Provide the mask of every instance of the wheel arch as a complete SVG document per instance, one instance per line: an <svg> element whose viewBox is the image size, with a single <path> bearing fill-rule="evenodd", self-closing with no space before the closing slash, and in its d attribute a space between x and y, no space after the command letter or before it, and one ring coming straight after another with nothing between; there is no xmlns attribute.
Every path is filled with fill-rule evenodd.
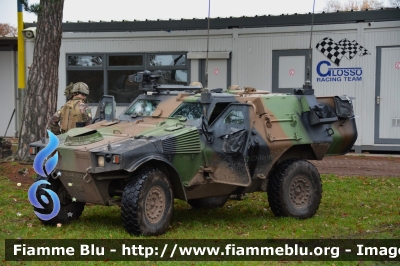
<svg viewBox="0 0 400 266"><path fill-rule="evenodd" d="M171 182L174 195L174 197L183 200L187 200L185 191L179 175L174 166L166 159L162 157L155 155L151 155L143 158L135 162L128 166L125 170L129 172L133 172L145 167L155 167L161 170L166 173Z"/></svg>
<svg viewBox="0 0 400 266"><path fill-rule="evenodd" d="M308 144L294 145L287 149L279 158L276 162L276 164L278 164L289 159L293 159L316 160L322 160L330 146L330 143L310 143L312 144Z"/></svg>

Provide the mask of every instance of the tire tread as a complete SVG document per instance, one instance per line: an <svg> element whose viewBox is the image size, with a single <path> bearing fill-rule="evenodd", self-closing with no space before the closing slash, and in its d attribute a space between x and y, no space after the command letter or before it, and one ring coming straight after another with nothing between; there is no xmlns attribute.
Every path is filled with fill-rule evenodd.
<svg viewBox="0 0 400 266"><path fill-rule="evenodd" d="M322 184L319 173L315 166L309 162L305 160L297 159L289 159L279 164L276 168L272 173L269 179L267 188L268 198L269 205L271 209L275 216L280 217L294 216L286 211L282 188L284 180L290 170L300 166L304 164L308 167L310 171L313 171L317 174L321 192L317 197L318 205L316 209L306 215L298 216L294 217L302 219L312 217L317 211L321 200L322 192Z"/></svg>

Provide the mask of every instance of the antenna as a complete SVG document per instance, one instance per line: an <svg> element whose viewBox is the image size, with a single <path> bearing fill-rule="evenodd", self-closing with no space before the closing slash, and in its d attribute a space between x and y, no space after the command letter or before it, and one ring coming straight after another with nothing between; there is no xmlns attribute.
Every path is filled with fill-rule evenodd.
<svg viewBox="0 0 400 266"><path fill-rule="evenodd" d="M312 53L312 47L311 49L312 40L313 26L314 18L315 0L313 2L313 9L312 16L311 29L310 40L309 49L309 53L307 69L307 78L304 85L303 84L303 89L312 89L312 87L310 77L310 68Z"/></svg>
<svg viewBox="0 0 400 266"><path fill-rule="evenodd" d="M207 43L206 58L205 75L205 88L208 88L208 64L209 42L209 38L210 20L210 1L212 0L209 0L208 13L208 20L207 37Z"/></svg>

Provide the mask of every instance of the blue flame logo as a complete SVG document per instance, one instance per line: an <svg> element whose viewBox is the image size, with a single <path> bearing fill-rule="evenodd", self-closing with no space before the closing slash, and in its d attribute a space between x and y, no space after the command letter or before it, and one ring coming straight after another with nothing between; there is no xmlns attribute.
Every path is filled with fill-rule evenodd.
<svg viewBox="0 0 400 266"><path fill-rule="evenodd" d="M53 171L57 164L58 160L58 153L56 153L53 157L49 158L46 158L55 151L59 144L59 140L58 139L51 131L47 130L47 131L49 135L49 142L47 146L39 152L35 158L33 166L36 173L40 175L41 176L45 177Z"/></svg>
<svg viewBox="0 0 400 266"><path fill-rule="evenodd" d="M60 201L56 193L50 189L42 188L44 190L49 194L53 202L53 209L51 213L49 214L42 214L36 211L33 212L41 219L46 221L56 217L60 210ZM50 185L50 183L44 180L40 180L32 184L28 191L28 197L30 201L33 206L39 209L43 209L45 208L41 205L36 197L36 192L39 186L45 184ZM45 195L41 195L41 199L45 204L49 204L49 200Z"/></svg>
<svg viewBox="0 0 400 266"><path fill-rule="evenodd" d="M58 153L55 153L53 157L48 158L48 156L52 154L55 151L59 144L59 140L51 131L47 130L49 137L49 141L48 145L39 152L35 158L33 165L33 167L36 173L41 176L51 178L53 178L49 176L56 166L58 161ZM35 213L40 219L45 220L49 220L53 218L59 213L60 209L60 201L57 195L54 191L45 188L41 188L49 194L53 202L53 211L49 214L42 214L35 211ZM32 184L28 191L28 198L33 206L39 209L45 209L41 204L36 197L36 193L40 185L52 185L47 181L41 180ZM49 204L49 199L45 195L41 195L41 199L45 204Z"/></svg>

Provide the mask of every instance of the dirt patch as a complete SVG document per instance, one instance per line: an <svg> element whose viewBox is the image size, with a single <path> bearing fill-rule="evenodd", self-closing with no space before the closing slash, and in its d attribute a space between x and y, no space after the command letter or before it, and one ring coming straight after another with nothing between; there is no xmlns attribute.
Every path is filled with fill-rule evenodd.
<svg viewBox="0 0 400 266"><path fill-rule="evenodd" d="M396 177L400 177L400 157L386 156L365 156L349 155L347 156L338 156L326 157L320 161L311 161L317 168L321 174L335 174L341 176L379 176Z"/></svg>
<svg viewBox="0 0 400 266"><path fill-rule="evenodd" d="M34 182L34 178L36 175L32 165L26 164L22 164L15 162L1 162L0 165L0 178L4 178L2 177L8 178L13 182L17 184L19 183L23 186L29 186Z"/></svg>
<svg viewBox="0 0 400 266"><path fill-rule="evenodd" d="M320 174L335 174L341 176L377 176L400 177L400 157L382 156L357 156L340 156L326 157L321 161L311 161L317 168ZM10 179L10 181L17 183L15 184L21 183L21 185L29 187L33 182L36 175L35 171L33 169L32 165L22 164L14 162L2 162L0 165L0 177L5 177Z"/></svg>

